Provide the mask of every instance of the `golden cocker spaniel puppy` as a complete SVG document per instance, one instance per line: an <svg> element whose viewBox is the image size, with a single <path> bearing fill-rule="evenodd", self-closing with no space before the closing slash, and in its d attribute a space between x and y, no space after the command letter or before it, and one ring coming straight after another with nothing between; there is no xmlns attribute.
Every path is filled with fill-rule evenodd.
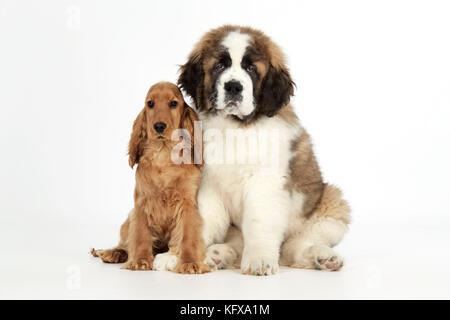
<svg viewBox="0 0 450 320"><path fill-rule="evenodd" d="M180 91L176 85L166 82L160 82L151 87L147 95L144 108L135 120L129 144L129 164L132 168L137 163L134 197L135 205L128 218L121 227L119 246L108 250L92 250L92 255L100 257L105 263L119 263L126 262L123 268L134 270L152 270L154 255L168 251L179 258L174 271L181 273L204 273L210 271L210 267L203 263L205 256L205 246L201 236L202 220L198 212L197 195L201 177L200 165L193 145L200 143L201 149L201 132L199 138L194 138L194 124L198 119L195 111L186 104ZM183 137L184 146L176 139L171 139L176 129L184 129L178 137Z"/></svg>

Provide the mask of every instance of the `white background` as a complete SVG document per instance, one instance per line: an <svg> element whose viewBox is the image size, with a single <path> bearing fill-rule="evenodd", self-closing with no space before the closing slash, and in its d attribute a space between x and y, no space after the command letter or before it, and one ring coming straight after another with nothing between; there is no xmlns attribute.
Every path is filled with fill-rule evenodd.
<svg viewBox="0 0 450 320"><path fill-rule="evenodd" d="M450 210L450 3L446 1L135 1L24 1L0 0L0 143L1 149L0 182L0 243L2 254L0 269L0 298L287 298L450 298L449 244ZM133 205L134 174L127 164L126 149L133 121L142 107L149 85L161 80L176 81L178 66L184 63L195 42L207 31L225 23L248 25L261 29L280 45L286 54L297 89L292 102L303 124L310 132L326 180L340 186L353 207L353 222L349 234L337 249L347 260L342 272L330 273L282 268L280 274L267 278L245 277L237 271L223 271L201 276L185 276L162 272L135 273L121 270L118 265L104 265L87 254L90 247L111 247L117 242L119 226Z"/></svg>

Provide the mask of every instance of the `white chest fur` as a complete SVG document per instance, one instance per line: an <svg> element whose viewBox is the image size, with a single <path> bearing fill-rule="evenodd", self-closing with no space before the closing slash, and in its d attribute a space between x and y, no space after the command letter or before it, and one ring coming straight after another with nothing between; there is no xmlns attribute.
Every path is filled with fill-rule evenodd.
<svg viewBox="0 0 450 320"><path fill-rule="evenodd" d="M290 125L278 117L258 119L255 123L247 126L242 126L235 120L218 116L209 118L203 121L204 151L205 165L203 171L203 184L215 189L221 200L232 222L241 227L245 205L245 201L251 191L258 196L258 189L261 189L259 201L265 202L264 196L268 189L273 189L272 193L280 193L285 192L284 188L288 172L289 162L292 155L291 150L291 141L300 134L301 129L300 125Z"/></svg>

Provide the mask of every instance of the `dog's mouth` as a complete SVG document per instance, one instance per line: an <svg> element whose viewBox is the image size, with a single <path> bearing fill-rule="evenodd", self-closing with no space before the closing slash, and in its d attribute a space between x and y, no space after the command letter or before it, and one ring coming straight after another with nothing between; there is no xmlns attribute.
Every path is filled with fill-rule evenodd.
<svg viewBox="0 0 450 320"><path fill-rule="evenodd" d="M234 107L239 107L241 103L242 102L238 99L233 99L226 101L226 103L225 108Z"/></svg>
<svg viewBox="0 0 450 320"><path fill-rule="evenodd" d="M241 103L241 101L237 100L230 100L226 102L225 107L220 111L225 115L233 115L239 117L237 118L241 118L244 116L241 111L240 109Z"/></svg>
<svg viewBox="0 0 450 320"><path fill-rule="evenodd" d="M163 140L167 138L166 137L164 133L155 133L153 137L153 139L159 140Z"/></svg>

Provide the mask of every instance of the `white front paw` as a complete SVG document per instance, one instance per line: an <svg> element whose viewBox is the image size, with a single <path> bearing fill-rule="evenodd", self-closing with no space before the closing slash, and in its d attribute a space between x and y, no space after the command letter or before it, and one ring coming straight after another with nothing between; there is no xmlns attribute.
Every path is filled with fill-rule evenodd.
<svg viewBox="0 0 450 320"><path fill-rule="evenodd" d="M211 268L216 269L224 269L228 267L233 265L234 262L237 258L237 254L235 250L230 246L226 244L215 244L208 247L204 263L208 264Z"/></svg>
<svg viewBox="0 0 450 320"><path fill-rule="evenodd" d="M169 252L164 252L166 253L157 254L154 259L153 264L153 270L162 271L172 271L175 267L178 261L178 260L177 256Z"/></svg>
<svg viewBox="0 0 450 320"><path fill-rule="evenodd" d="M269 275L277 273L279 268L278 259L278 255L263 255L265 256L248 254L244 253L241 264L241 269L242 273L250 275L259 275L257 276L265 275Z"/></svg>

